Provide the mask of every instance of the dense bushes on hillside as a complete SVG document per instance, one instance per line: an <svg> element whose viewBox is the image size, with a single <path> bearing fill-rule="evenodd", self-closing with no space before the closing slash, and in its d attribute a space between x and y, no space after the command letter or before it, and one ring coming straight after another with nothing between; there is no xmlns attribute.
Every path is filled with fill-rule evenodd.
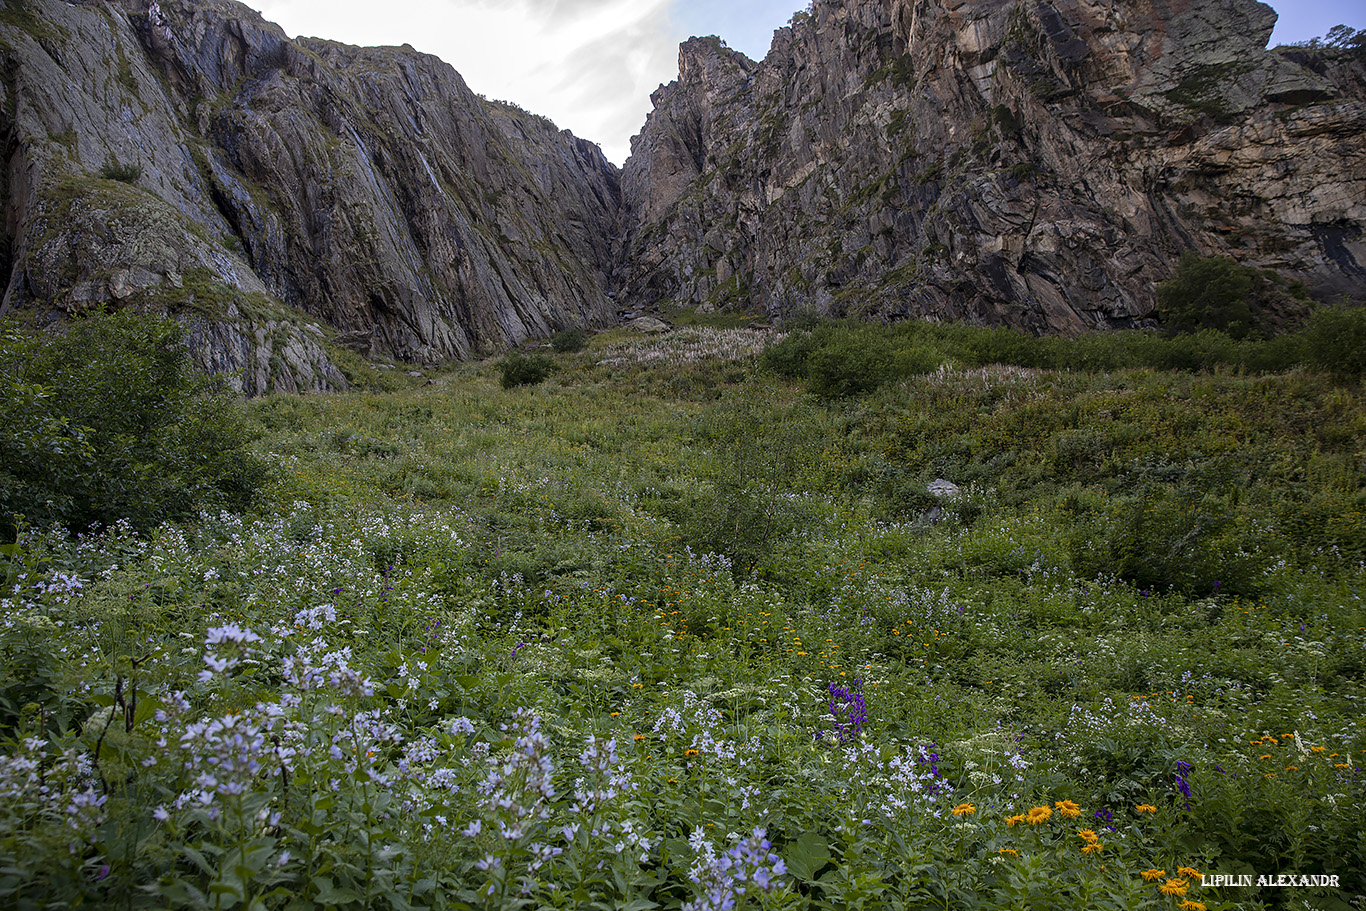
<svg viewBox="0 0 1366 911"><path fill-rule="evenodd" d="M1191 250L1181 257L1176 273L1157 287L1159 313L1165 330L1172 334L1214 329L1237 339L1265 337L1273 332L1279 312L1303 308L1308 300L1308 291L1302 282L1287 282L1273 271L1256 269L1240 264L1226 256L1201 257Z"/></svg>
<svg viewBox="0 0 1366 911"><path fill-rule="evenodd" d="M1094 333L1075 338L1031 336L1014 329L918 322L879 326L850 322L824 322L790 332L783 341L766 350L760 364L778 375L804 380L811 392L828 399L864 395L889 382L930 371L943 364L982 366L995 364L1044 369L1102 371L1136 368L1189 371L1226 368L1257 374L1282 372L1301 367L1326 372L1343 381L1359 380L1366 366L1366 308L1323 306L1315 310L1300 330L1260 339L1250 332L1239 338L1221 329L1182 323L1190 330L1170 337L1139 330ZM1239 320L1222 318L1227 329Z"/></svg>
<svg viewBox="0 0 1366 911"><path fill-rule="evenodd" d="M56 523L77 531L127 518L138 529L190 515L209 504L236 509L246 506L265 477L265 466L247 447L249 436L234 404L217 383L192 367L178 323L128 312L98 314L76 321L63 335L24 334L11 327L0 331L0 538L13 539L19 519L34 526Z"/></svg>
<svg viewBox="0 0 1366 911"><path fill-rule="evenodd" d="M500 374L500 383L505 390L519 386L536 385L545 381L555 369L554 361L543 355L533 355L529 357L514 353L509 355L499 362Z"/></svg>

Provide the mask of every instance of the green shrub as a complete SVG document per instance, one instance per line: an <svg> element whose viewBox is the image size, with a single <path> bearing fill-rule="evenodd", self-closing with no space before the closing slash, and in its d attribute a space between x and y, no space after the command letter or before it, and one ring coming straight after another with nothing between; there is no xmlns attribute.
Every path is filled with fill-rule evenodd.
<svg viewBox="0 0 1366 911"><path fill-rule="evenodd" d="M571 327L554 335L551 340L552 349L559 353L571 353L583 350L587 345L590 335L587 330L581 327Z"/></svg>
<svg viewBox="0 0 1366 911"><path fill-rule="evenodd" d="M544 382L555 369L554 361L543 355L534 355L528 358L518 354L511 354L499 362L500 374L500 383L503 389L510 389L518 386L535 385Z"/></svg>
<svg viewBox="0 0 1366 911"><path fill-rule="evenodd" d="M113 180L125 183L137 183L143 175L143 168L141 164L122 164L111 158L106 161L101 169L100 174L104 179Z"/></svg>
<svg viewBox="0 0 1366 911"><path fill-rule="evenodd" d="M1311 364L1337 376L1359 378L1366 372L1366 307L1324 307L1315 311L1304 334L1304 354Z"/></svg>
<svg viewBox="0 0 1366 911"><path fill-rule="evenodd" d="M172 321L126 312L82 318L61 335L24 334L11 327L0 333L0 537L13 540L19 515L35 526L57 523L76 531L127 519L140 529L191 515L205 505L237 509L248 505L267 475L265 463L248 449L249 435L236 406L219 383L194 369L189 359L182 328Z"/></svg>
<svg viewBox="0 0 1366 911"><path fill-rule="evenodd" d="M812 354L819 349L832 330L828 327L790 332L781 342L766 349L761 357L760 363L764 368L780 375L795 379L804 379L808 376L809 362Z"/></svg>
<svg viewBox="0 0 1366 911"><path fill-rule="evenodd" d="M930 372L938 363L938 359L920 349L897 344L895 340L870 332L845 331L835 335L830 342L812 355L809 365L809 390L821 398L842 398L866 394L890 382L910 376Z"/></svg>
<svg viewBox="0 0 1366 911"><path fill-rule="evenodd" d="M1223 332L1235 339L1264 338L1280 327L1284 317L1302 315L1307 295L1302 283L1288 282L1278 274L1241 265L1227 256L1203 257L1192 251L1183 254L1174 275L1158 285L1157 298L1161 319L1168 332L1175 334L1211 329Z"/></svg>
<svg viewBox="0 0 1366 911"><path fill-rule="evenodd" d="M880 327L848 324L825 324L807 332L794 332L780 343L766 350L760 362L765 368L784 376L805 379L810 391L820 397L830 399L864 395L890 382L933 370L941 361L937 355L921 347L913 334L900 333Z"/></svg>
<svg viewBox="0 0 1366 911"><path fill-rule="evenodd" d="M1202 487L1202 471L1193 476L1177 483L1143 482L1132 495L1113 498L1098 514L1077 516L1070 533L1069 547L1073 567L1079 577L1097 577L1112 573L1142 590L1179 593L1194 598L1215 591L1257 597L1265 583L1264 569L1279 552L1274 542L1262 540L1235 504L1237 497L1228 491Z"/></svg>

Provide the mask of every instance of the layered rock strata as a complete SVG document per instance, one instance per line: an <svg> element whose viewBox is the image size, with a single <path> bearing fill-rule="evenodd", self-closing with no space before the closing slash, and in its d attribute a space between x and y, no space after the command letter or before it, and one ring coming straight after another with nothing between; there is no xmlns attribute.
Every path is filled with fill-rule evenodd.
<svg viewBox="0 0 1366 911"><path fill-rule="evenodd" d="M427 363L491 352L570 326L603 326L652 306L760 306L778 318L806 308L827 314L965 320L1056 333L1151 324L1155 288L1187 250L1224 255L1307 282L1321 298L1366 295L1366 60L1343 49L1266 49L1275 14L1254 0L817 0L776 35L766 59L754 62L711 37L682 45L679 80L662 87L623 172L590 144L521 109L474 96L451 66L406 47L362 49L314 39L294 39L232 0L0 0L0 102L3 311L27 311L42 323L93 307L139 306L169 312L187 324L195 359L251 392L342 389L347 382L330 355L344 345L369 356Z"/></svg>
<svg viewBox="0 0 1366 911"><path fill-rule="evenodd" d="M407 48L362 49L313 39L291 40L253 11L229 0L125 0L118 2L6 1L0 11L0 133L5 137L5 307L75 312L94 306L138 305L169 310L190 324L195 357L205 366L237 372L244 391L339 388L345 381L326 355L323 338L378 356L428 363L489 352L571 325L604 325L616 316L608 296L619 205L618 173L596 146L558 130L548 120L474 95L450 65Z"/></svg>
<svg viewBox="0 0 1366 911"><path fill-rule="evenodd" d="M628 298L713 305L757 300L774 316L809 307L827 314L967 320L1053 333L1146 324L1154 311L1154 288L1185 250L1224 255L1306 281L1323 297L1366 289L1366 101L1362 57L1345 52L1267 51L1275 13L1255 0L817 0L777 34L764 61L752 61L715 38L690 39L680 50L680 79L661 89L622 175L631 231L620 278Z"/></svg>

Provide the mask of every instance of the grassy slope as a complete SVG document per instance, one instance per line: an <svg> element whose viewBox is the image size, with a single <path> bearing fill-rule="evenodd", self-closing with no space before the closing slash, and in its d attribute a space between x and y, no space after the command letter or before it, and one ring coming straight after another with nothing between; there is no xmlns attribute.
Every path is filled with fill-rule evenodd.
<svg viewBox="0 0 1366 911"><path fill-rule="evenodd" d="M216 881L260 896L280 882L309 903L336 893L384 908L400 901L364 891L378 864L407 902L510 903L524 874L535 904L676 905L692 896L696 828L720 848L760 825L788 866L784 889L749 900L790 907L1174 907L1181 899L1230 908L1286 900L1288 892L1190 888L1185 896L1158 893L1183 864L1211 873L1341 873L1346 889L1295 893L1327 904L1366 891L1346 874L1364 868L1366 616L1362 611L1365 411L1359 390L1307 373L1251 377L1133 370L1094 374L1004 368L945 369L830 405L755 369L751 334L694 332L694 344L601 337L543 386L502 391L490 366L458 368L418 391L256 400L248 409L283 468L264 517L214 520L140 544L117 535L81 546L34 544L49 571L76 572L86 583L77 595L30 594L18 622L51 683L45 697L74 724L138 680L145 693L188 692L183 718L130 724L117 761L155 755L154 771L131 776L105 811L126 833L95 840L120 889L155 880L173 900ZM280 691L304 693L285 713L316 743L306 757L267 759L249 792L282 822L264 828L173 801L194 788L175 770L197 747L174 743L189 721L280 698ZM286 659L321 661L344 643L374 694L324 694L291 684ZM487 774L478 743L505 758L494 793L550 818L519 841L503 839L478 783ZM611 765L635 784L587 815L569 806L575 776L606 780ZM184 844L260 849L235 875L210 852L201 870L176 861ZM850 704L830 691L858 680L868 717L857 736L836 744ZM260 633L263 642L204 646L204 630L234 622ZM539 749L554 755L559 795L537 798L532 770ZM196 682L205 657L239 648L254 662ZM397 736L358 731L325 710L329 698L349 716L369 710ZM1011 823L1010 816L1069 799L1082 818ZM550 741L509 739L520 708L534 711ZM589 736L616 738L616 764L584 758ZM940 505L924 488L938 476L962 485L963 495ZM430 769L450 766L459 790L434 788ZM645 832L644 860L611 848ZM1103 849L1084 855L1077 829L1096 830ZM535 868L533 842L565 849ZM60 622L66 653L47 648L53 622ZM156 802L174 809L159 826L145 815ZM453 718L470 718L473 734L451 733ZM436 758L410 752L426 736ZM479 834L448 838L478 819Z"/></svg>

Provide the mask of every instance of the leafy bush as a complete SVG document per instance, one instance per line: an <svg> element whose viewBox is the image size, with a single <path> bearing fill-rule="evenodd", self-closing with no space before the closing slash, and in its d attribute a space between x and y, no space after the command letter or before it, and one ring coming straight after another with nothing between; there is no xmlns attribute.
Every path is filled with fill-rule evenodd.
<svg viewBox="0 0 1366 911"><path fill-rule="evenodd" d="M885 338L841 333L812 356L809 367L809 389L821 398L841 398L866 394L893 380L917 371L902 369L901 352Z"/></svg>
<svg viewBox="0 0 1366 911"><path fill-rule="evenodd" d="M806 379L811 392L822 398L830 399L864 395L890 382L910 376L929 372L939 364L939 357L915 344L916 340L881 328L851 325L826 325L809 332L795 332L765 352L762 362L766 368L786 376Z"/></svg>
<svg viewBox="0 0 1366 911"><path fill-rule="evenodd" d="M1361 377L1366 371L1366 307L1324 307L1315 311L1304 334L1304 353L1309 363L1339 377Z"/></svg>
<svg viewBox="0 0 1366 911"><path fill-rule="evenodd" d="M586 346L590 336L587 330L581 327L571 327L560 332L553 336L551 340L552 348L559 353L571 353L583 350Z"/></svg>
<svg viewBox="0 0 1366 911"><path fill-rule="evenodd" d="M1176 273L1157 287L1157 298L1162 321L1170 333L1181 333L1212 329L1225 333L1235 339L1268 337L1278 321L1278 313L1301 311L1309 294L1302 283L1286 281L1274 272L1257 270L1240 264L1228 257L1219 256L1203 258L1191 250L1182 255Z"/></svg>
<svg viewBox="0 0 1366 911"><path fill-rule="evenodd" d="M812 413L803 405L780 407L759 384L749 383L724 395L721 406L706 413L696 424L696 435L710 446L712 458L701 461L698 473L707 483L688 496L666 506L665 511L678 526L682 539L697 552L725 555L739 579L764 565L785 538L804 526L809 518L798 498L787 495L799 470L799 459L811 448L813 429ZM760 434L755 431L766 421L774 421L776 428Z"/></svg>
<svg viewBox="0 0 1366 911"><path fill-rule="evenodd" d="M79 320L63 335L28 335L9 327L0 336L0 536L13 540L19 516L38 525L57 523L76 531L128 518L138 529L190 515L203 506L245 507L266 477L266 465L248 449L249 435L236 407L217 382L193 369L179 324L126 311L110 315L98 314Z"/></svg>
<svg viewBox="0 0 1366 911"><path fill-rule="evenodd" d="M99 174L105 179L128 183L137 183L143 175L143 168L141 164L122 164L111 158L106 161Z"/></svg>
<svg viewBox="0 0 1366 911"><path fill-rule="evenodd" d="M528 358L518 354L511 354L499 362L501 387L505 389L510 389L518 386L535 385L543 383L555 369L554 361L544 355L534 355Z"/></svg>

